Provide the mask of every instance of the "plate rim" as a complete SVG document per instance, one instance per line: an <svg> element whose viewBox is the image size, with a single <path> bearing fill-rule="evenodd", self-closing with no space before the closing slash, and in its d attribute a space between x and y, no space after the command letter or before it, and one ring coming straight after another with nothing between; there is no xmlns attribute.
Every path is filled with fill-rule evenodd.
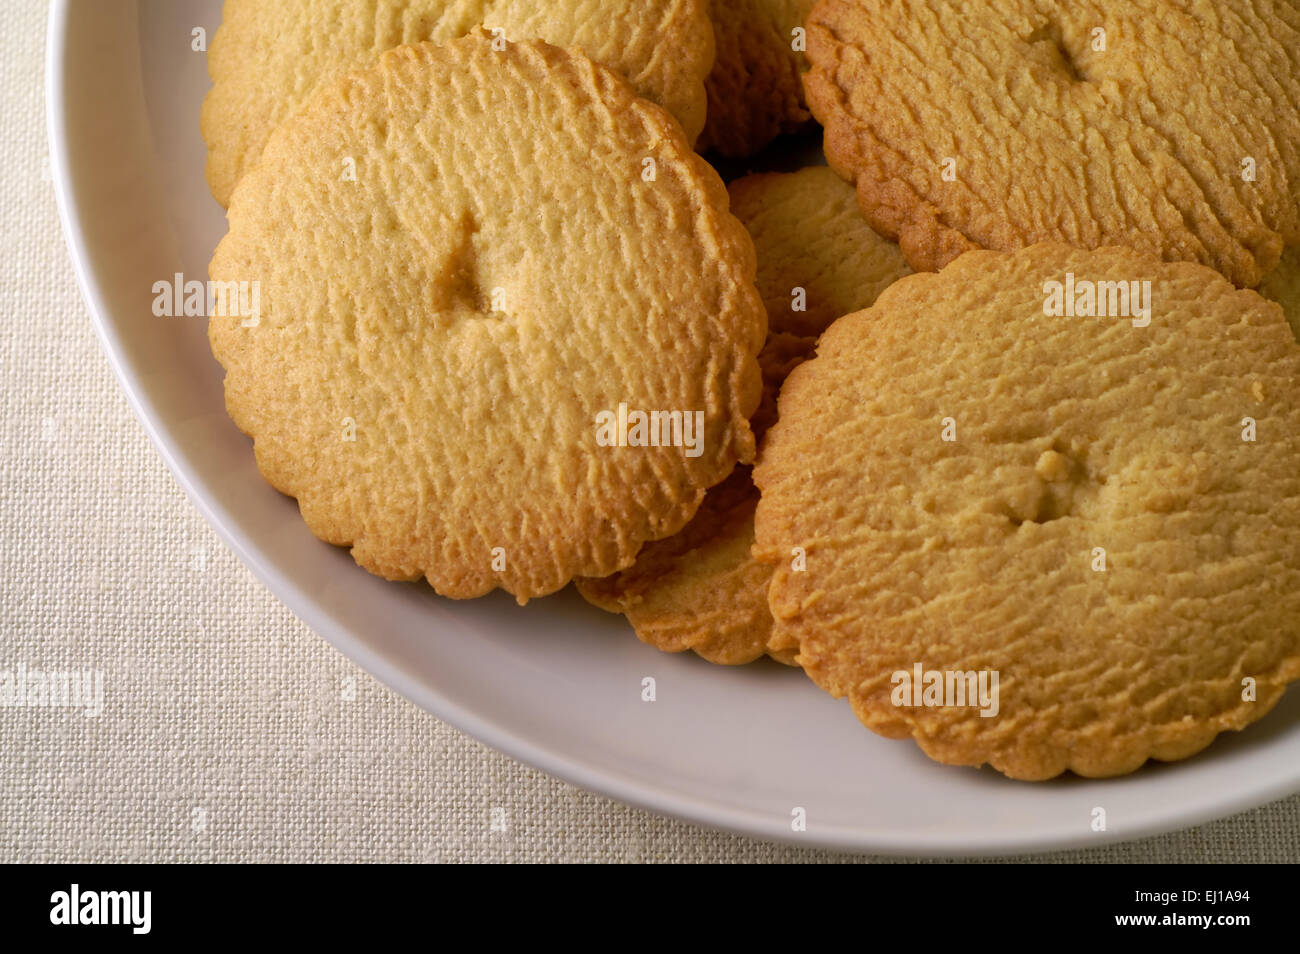
<svg viewBox="0 0 1300 954"><path fill-rule="evenodd" d="M73 0L52 0L47 24L45 76L47 147L62 231L81 296L104 354L133 413L172 476L198 512L251 573L304 624L376 680L453 728L521 763L603 797L665 817L772 843L845 853L924 858L976 858L1101 848L1191 827L1258 807L1300 791L1300 764L1290 774L1278 773L1271 782L1227 795L1220 791L1166 817L1151 816L1120 832L1055 836L1032 833L1017 837L943 834L929 836L913 831L898 839L840 825L795 832L750 809L728 808L707 799L653 784L567 753L550 744L526 738L513 729L444 697L340 624L256 546L243 539L227 509L201 492L195 466L178 450L156 405L144 391L128 361L91 258L69 157L65 125L67 92L65 54ZM138 13L139 4L132 0L127 8Z"/></svg>

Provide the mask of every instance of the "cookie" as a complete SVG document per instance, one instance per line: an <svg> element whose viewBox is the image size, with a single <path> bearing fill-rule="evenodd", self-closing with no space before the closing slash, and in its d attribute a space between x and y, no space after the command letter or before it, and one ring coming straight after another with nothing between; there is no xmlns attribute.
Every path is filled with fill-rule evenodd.
<svg viewBox="0 0 1300 954"><path fill-rule="evenodd" d="M729 187L732 211L745 224L755 242L759 255L758 283L773 331L816 338L838 317L869 306L884 289L910 271L897 244L883 240L863 220L856 206L854 191L826 166L815 166L787 174L758 174L734 181Z"/></svg>
<svg viewBox="0 0 1300 954"><path fill-rule="evenodd" d="M872 308L840 319L820 338L817 357L792 372L753 475L762 492L756 515L756 556L775 568L769 596L777 632L800 646L798 661L821 688L849 699L860 720L881 736L913 737L927 755L944 763L991 766L1018 779L1047 779L1067 770L1090 777L1129 773L1148 759L1182 759L1266 714L1300 672L1300 350L1278 306L1202 267L1117 248L1088 252L1061 245L1038 245L1015 253L969 252L941 272L907 277L884 292ZM1124 304L1119 288L1101 282L1140 283ZM1062 307L1067 286L1076 307Z"/></svg>
<svg viewBox="0 0 1300 954"><path fill-rule="evenodd" d="M444 596L475 597L498 586L523 600L555 591L576 575L607 575L631 564L644 542L674 534L693 516L708 489L754 455L748 420L761 396L756 354L766 334L751 239L728 210L725 188L665 110L638 97L622 78L579 53L532 41L497 46L485 31L445 44L401 47L325 91L274 132L259 163L237 186L229 210L229 229L209 267L214 282L258 282L261 313L210 321L211 348L226 370L226 406L237 425L254 438L258 466L271 485L296 498L309 528L323 540L345 547L369 571L393 579L425 578Z"/></svg>
<svg viewBox="0 0 1300 954"><path fill-rule="evenodd" d="M680 120L692 143L704 126L707 100L703 83L713 63L713 40L705 0L606 0L600 3L551 0L226 0L221 24L207 58L213 86L202 108L202 131L209 150L206 176L215 199L226 206L235 183L258 159L271 131L305 102L344 73L371 66L384 51L400 45L454 39L481 25L505 39L541 39L560 46L577 48L625 76L642 96L663 106Z"/></svg>
<svg viewBox="0 0 1300 954"><path fill-rule="evenodd" d="M1285 251L1281 263L1277 269L1269 274L1259 288L1260 293L1266 297L1281 304L1293 331L1300 341L1300 246L1292 246Z"/></svg>
<svg viewBox="0 0 1300 954"><path fill-rule="evenodd" d="M781 134L800 131L812 118L805 105L801 77L805 67L803 23L816 0L710 0L709 11L715 34L716 58L706 82L708 102L707 118L699 143L700 151L713 151L730 158L744 158L759 152Z"/></svg>
<svg viewBox="0 0 1300 954"><path fill-rule="evenodd" d="M908 272L898 248L872 233L856 210L852 189L824 166L792 173L755 175L731 183L732 210L752 233L758 257L758 287L767 307L771 332L759 359L763 374L763 399L751 423L759 436L776 420L776 396L788 373L811 353L818 335L835 317L869 306L886 286ZM680 534L647 545L633 566L604 580L578 580L578 590L596 606L626 615L641 640L666 652L693 650L708 661L724 664L748 663L765 652L792 665L795 646L771 645L772 621L766 598L772 571L751 558L754 510L758 497L747 468L739 468L727 481L710 491L696 516Z"/></svg>
<svg viewBox="0 0 1300 954"><path fill-rule="evenodd" d="M1041 241L1059 241L1086 248L1120 245L1214 267L1242 287L1255 287L1278 263L1284 244L1300 244L1300 208L1293 197L1300 182L1300 7L1290 0L995 0L975 4L952 0L821 0L809 17L806 91L811 111L826 126L825 149L829 163L856 186L864 215L878 232L898 239L913 268L933 271L971 248L1014 249Z"/></svg>

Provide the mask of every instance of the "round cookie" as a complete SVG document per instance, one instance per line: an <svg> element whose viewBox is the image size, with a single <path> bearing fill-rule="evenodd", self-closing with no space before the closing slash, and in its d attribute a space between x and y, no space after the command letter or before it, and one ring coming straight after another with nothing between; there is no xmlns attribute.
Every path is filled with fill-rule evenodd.
<svg viewBox="0 0 1300 954"><path fill-rule="evenodd" d="M1296 337L1300 341L1300 246L1292 246L1287 249L1278 268L1269 274L1259 288L1259 292L1266 297L1281 304Z"/></svg>
<svg viewBox="0 0 1300 954"><path fill-rule="evenodd" d="M207 59L213 86L202 108L202 132L209 149L207 177L213 195L224 207L238 179L257 161L272 130L315 94L346 72L371 66L385 50L422 41L442 42L462 36L481 25L512 40L540 39L564 47L576 48L625 76L642 96L663 106L681 122L692 144L704 125L707 103L704 82L714 61L713 36L704 0L484 0L226 0L221 24Z"/></svg>
<svg viewBox="0 0 1300 954"><path fill-rule="evenodd" d="M709 110L699 144L700 151L713 151L730 158L743 158L757 153L781 134L795 132L807 125L811 118L804 102L801 74L806 67L803 38L796 36L816 0L709 0L709 14L714 27L716 54L714 65L706 81Z"/></svg>
<svg viewBox="0 0 1300 954"><path fill-rule="evenodd" d="M358 564L394 580L424 577L444 596L475 597L499 586L522 600L557 590L576 575L604 575L630 565L644 542L676 533L693 515L707 490L754 454L748 419L761 397L756 354L766 333L751 240L727 209L726 189L663 109L639 98L625 80L581 54L530 41L494 48L491 35L478 31L448 44L401 47L325 91L271 136L262 160L237 186L229 211L230 228L209 268L214 282L256 281L261 301L256 321L234 316L210 321L211 348L226 370L226 402L234 422L254 439L258 465L269 483L297 499L309 528L328 543L350 546Z"/></svg>
<svg viewBox="0 0 1300 954"><path fill-rule="evenodd" d="M1015 779L1046 779L1067 770L1091 777L1131 772L1148 759L1179 760L1266 714L1300 672L1300 351L1278 307L1195 264L1168 264L1124 248L1087 252L1060 245L1037 245L1016 253L970 252L939 273L907 277L883 293L871 309L838 320L820 339L817 357L792 372L754 474L762 493L756 516L756 556L775 567L770 599L778 631L799 644L799 661L822 689L849 698L861 721L880 735L912 738L936 761L966 765L989 764ZM1149 281L1149 324L1129 301L1132 317L1048 317L1065 282L1073 282L1077 314L1086 312L1087 283ZM1105 290L1106 312L1124 313L1117 291ZM796 547L806 556L803 572L791 564Z"/></svg>
<svg viewBox="0 0 1300 954"><path fill-rule="evenodd" d="M855 208L852 189L826 167L812 167L795 173L754 175L731 183L732 210L751 232L758 256L758 287L768 308L770 336L759 357L764 383L763 399L750 424L759 437L776 419L777 394L788 373L814 350L817 335L838 316L869 306L886 286L908 272L897 246L872 234ZM695 518L678 535L646 545L634 565L608 578L577 580L578 590L596 606L626 615L641 640L665 651L693 650L708 661L723 664L746 664L765 652L790 665L797 647L769 644L773 625L766 595L772 571L751 558L754 510L758 497L747 468L739 468L727 481L710 491Z"/></svg>
<svg viewBox="0 0 1300 954"><path fill-rule="evenodd" d="M971 248L1015 249L1043 240L1090 248L1116 244L1214 267L1240 286L1253 287L1276 266L1284 244L1300 244L1300 209L1293 197L1300 180L1300 7L1288 0L990 0L975 5L954 0L821 0L809 17L806 91L811 111L826 126L825 149L830 164L857 187L862 210L876 231L898 239L912 267L933 271Z"/></svg>

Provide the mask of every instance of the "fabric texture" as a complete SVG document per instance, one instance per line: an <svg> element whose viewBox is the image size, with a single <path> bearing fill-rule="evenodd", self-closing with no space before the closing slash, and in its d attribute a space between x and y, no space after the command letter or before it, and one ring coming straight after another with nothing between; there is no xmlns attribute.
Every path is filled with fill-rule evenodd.
<svg viewBox="0 0 1300 954"><path fill-rule="evenodd" d="M9 158L0 185L0 311L7 319L0 335L0 580L0 669L102 670L105 709L98 719L60 708L0 708L0 862L239 861L654 861L767 862L883 860L769 844L666 819L588 794L498 754L437 720L364 675L300 622L235 559L186 499L137 423L99 347L60 232L47 159L43 82L46 5L33 3L0 4L0 134ZM1042 861L1187 862L1300 860L1300 795L1189 831L1103 848L1032 857Z"/></svg>

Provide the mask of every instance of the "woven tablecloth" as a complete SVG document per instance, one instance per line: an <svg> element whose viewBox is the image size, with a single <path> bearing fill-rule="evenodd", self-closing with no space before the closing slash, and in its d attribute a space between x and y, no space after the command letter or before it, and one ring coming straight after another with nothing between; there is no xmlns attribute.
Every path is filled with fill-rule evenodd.
<svg viewBox="0 0 1300 954"><path fill-rule="evenodd" d="M104 712L98 719L57 708L0 708L0 861L794 861L855 859L717 833L614 803L527 768L461 734L367 677L300 622L238 562L185 498L133 416L100 350L61 235L47 158L43 81L46 4L5 0L0 5L0 140L7 156L0 179L0 451L1 671L102 670L106 683ZM1034 857L1054 861L1300 861L1300 796L1216 823L1135 843Z"/></svg>

